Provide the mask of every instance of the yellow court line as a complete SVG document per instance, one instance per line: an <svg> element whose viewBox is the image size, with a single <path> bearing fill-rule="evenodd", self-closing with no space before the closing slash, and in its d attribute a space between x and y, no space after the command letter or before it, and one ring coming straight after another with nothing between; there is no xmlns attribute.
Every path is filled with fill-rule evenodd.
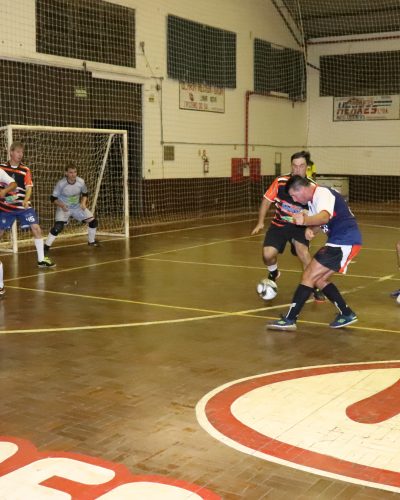
<svg viewBox="0 0 400 500"><path fill-rule="evenodd" d="M167 320L161 320L145 322L139 322L119 324L97 325L86 326L49 328L36 329L14 330L0 330L0 334L23 333L37 333L60 332L65 332L87 330L94 330L115 329L142 326L151 326L168 324L190 322L223 317L231 315L229 313L218 314L207 316L202 316L187 318L183 318Z"/></svg>
<svg viewBox="0 0 400 500"><path fill-rule="evenodd" d="M207 316L203 316L187 318L182 318L167 320L161 320L146 322L139 322L118 324L96 325L72 327L60 327L50 328L30 329L8 330L1 330L0 334L27 333L34 333L65 332L95 330L116 329L143 326L151 326L169 324L191 322L204 320L224 318L233 316L237 316L245 318L252 318L266 320L276 320L276 317L255 315L241 312L234 313L227 313L215 314ZM400 331L378 328L350 326L347 329L376 332L391 333L400 334ZM303 320L299 320L298 323L327 327L326 323Z"/></svg>
<svg viewBox="0 0 400 500"><path fill-rule="evenodd" d="M64 296L82 298L86 299L103 301L124 303L156 307L172 309L179 310L185 310L193 312L200 312L216 314L233 314L233 313L222 311L188 307L163 304L132 300L128 299L123 299L108 297L73 293L56 291L32 288L27 287L13 286L8 286L7 288L19 290L28 291L38 292L46 294L60 295Z"/></svg>
<svg viewBox="0 0 400 500"><path fill-rule="evenodd" d="M196 312L212 313L210 315L187 318L182 318L167 320L160 320L148 322L139 322L119 324L89 326L67 327L40 329L6 330L0 331L1 334L10 333L29 333L70 331L89 330L119 328L141 326L148 326L175 323L180 323L235 316L244 317L249 317L266 320L275 320L276 317L253 314L252 313L263 311L268 312L274 309L286 308L291 304L281 304L273 306L233 312L222 311L171 305L130 300L88 295L70 293L21 287L10 286L8 288L52 294L76 297L92 300L100 300L112 302L128 303L179 310L186 310ZM400 331L380 328L351 326L347 328L364 331L392 333L400 333ZM303 320L299 320L298 323L309 324L319 326L327 326L326 323ZM350 290L342 293L349 293L354 290ZM361 287L357 287L354 291L358 290ZM311 298L308 302L312 302Z"/></svg>

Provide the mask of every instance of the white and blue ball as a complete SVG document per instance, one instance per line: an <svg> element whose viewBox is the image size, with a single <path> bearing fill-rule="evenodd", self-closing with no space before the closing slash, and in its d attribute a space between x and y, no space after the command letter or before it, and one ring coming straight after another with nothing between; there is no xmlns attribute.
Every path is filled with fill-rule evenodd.
<svg viewBox="0 0 400 500"><path fill-rule="evenodd" d="M257 284L256 290L258 294L263 300L268 301L274 299L277 295L277 284L272 280L266 278L261 281Z"/></svg>

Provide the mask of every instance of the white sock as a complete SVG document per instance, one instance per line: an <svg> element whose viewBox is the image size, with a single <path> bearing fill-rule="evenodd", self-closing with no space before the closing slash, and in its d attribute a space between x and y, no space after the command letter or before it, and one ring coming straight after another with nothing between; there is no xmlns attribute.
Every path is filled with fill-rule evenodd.
<svg viewBox="0 0 400 500"><path fill-rule="evenodd" d="M42 262L44 259L44 242L42 238L41 239L37 239L35 238L34 240L37 252L38 260L38 262Z"/></svg>
<svg viewBox="0 0 400 500"><path fill-rule="evenodd" d="M89 243L93 243L95 241L96 229L97 228L94 228L88 227L88 239Z"/></svg>
<svg viewBox="0 0 400 500"><path fill-rule="evenodd" d="M0 261L0 288L3 288L4 287L3 274L3 265Z"/></svg>
<svg viewBox="0 0 400 500"><path fill-rule="evenodd" d="M268 266L267 267L268 271L272 272L278 269L278 265L276 264Z"/></svg>
<svg viewBox="0 0 400 500"><path fill-rule="evenodd" d="M50 247L52 245L56 238L56 236L55 236L51 233L49 233L46 240L46 245Z"/></svg>

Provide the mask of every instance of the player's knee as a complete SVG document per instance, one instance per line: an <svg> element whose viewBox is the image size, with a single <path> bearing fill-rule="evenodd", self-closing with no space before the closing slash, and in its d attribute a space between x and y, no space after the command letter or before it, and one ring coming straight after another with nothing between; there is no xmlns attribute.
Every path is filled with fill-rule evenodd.
<svg viewBox="0 0 400 500"><path fill-rule="evenodd" d="M262 257L263 255L263 260L266 265L272 265L276 263L277 259L277 250L273 247L264 247Z"/></svg>
<svg viewBox="0 0 400 500"><path fill-rule="evenodd" d="M63 231L65 222L57 221L54 225L50 232L53 236L57 236Z"/></svg>
<svg viewBox="0 0 400 500"><path fill-rule="evenodd" d="M98 223L97 219L92 219L88 224L89 227L93 229L97 228L98 224Z"/></svg>

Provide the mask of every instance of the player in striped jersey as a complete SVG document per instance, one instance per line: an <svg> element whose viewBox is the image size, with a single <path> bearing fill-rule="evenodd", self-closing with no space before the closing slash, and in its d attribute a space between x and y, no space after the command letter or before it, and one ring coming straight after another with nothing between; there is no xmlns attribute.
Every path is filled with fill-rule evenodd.
<svg viewBox="0 0 400 500"><path fill-rule="evenodd" d="M268 329L279 330L295 330L297 318L305 303L313 291L313 287L318 286L329 300L337 307L339 313L329 326L333 328L339 328L347 326L357 321L357 317L353 310L348 306L337 288L329 279L335 272L346 273L348 264L361 251L362 237L355 218L342 195L333 189L316 185L306 178L299 176L293 176L288 182L286 188L295 201L303 204L308 203L309 212L302 211L293 215L296 225L307 225L306 236L310 241L321 228L328 236L326 244L316 252L312 260L303 273L301 283L295 291L289 311L279 320L267 325Z"/></svg>
<svg viewBox="0 0 400 500"><path fill-rule="evenodd" d="M293 218L293 214L300 212L308 206L295 201L286 190L286 185L292 175L299 175L305 178L309 155L308 151L301 151L292 155L291 160L291 174L283 175L276 178L265 193L259 211L258 222L251 234L254 235L264 228L264 221L267 213L272 203L275 203L275 213L270 225L266 233L263 246L263 260L269 272L268 279L275 281L279 277L280 273L278 269L278 255L284 252L287 243L291 244L293 254L297 256L305 269L311 260L311 256L309 252L309 242L305 236L306 227L300 227L295 224ZM317 289L314 292L314 298L316 302L321 302L325 301L324 293Z"/></svg>
<svg viewBox="0 0 400 500"><path fill-rule="evenodd" d="M8 196L7 195L12 192L16 190L17 186L16 182L4 171L0 169L0 204L7 201ZM0 296L5 294L3 268L2 262L0 262ZM2 219L2 215L0 212L0 220Z"/></svg>
<svg viewBox="0 0 400 500"><path fill-rule="evenodd" d="M18 220L21 229L31 228L37 253L38 261L38 267L53 267L54 263L49 258L44 256L44 244L41 229L38 222L38 217L35 211L31 206L30 201L32 193L33 183L30 169L22 163L24 152L24 147L22 143L18 142L14 142L10 147L10 160L4 164L0 164L0 168L8 174L16 182L17 186L16 190L9 195L6 199L0 202L0 237L3 235L4 231L10 229L14 221Z"/></svg>

